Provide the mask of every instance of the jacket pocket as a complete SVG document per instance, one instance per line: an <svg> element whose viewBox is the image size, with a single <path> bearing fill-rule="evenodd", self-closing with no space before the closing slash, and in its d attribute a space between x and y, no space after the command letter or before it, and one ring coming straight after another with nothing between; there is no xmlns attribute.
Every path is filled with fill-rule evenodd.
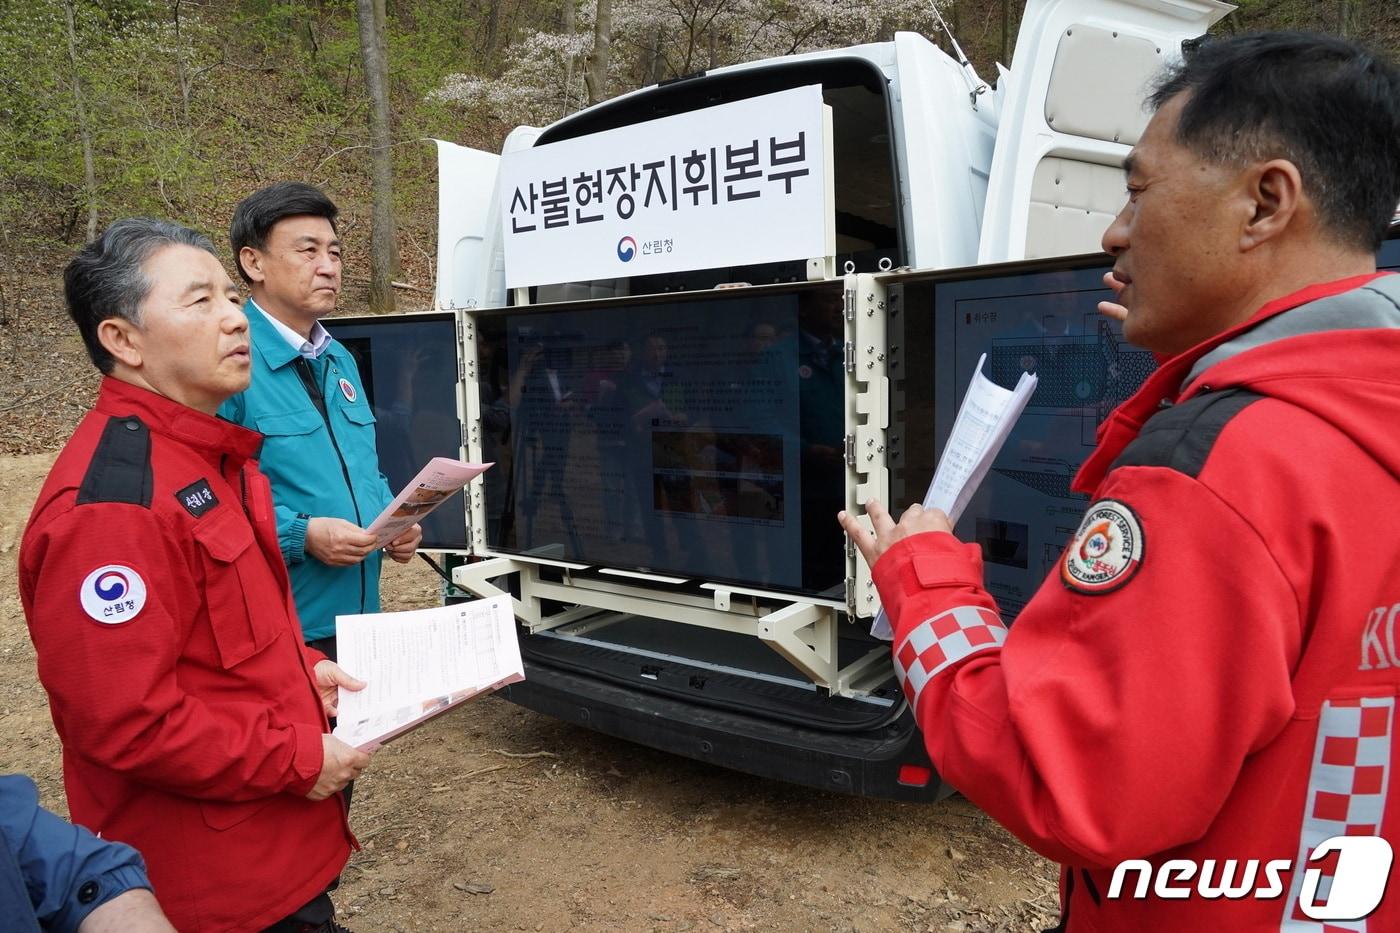
<svg viewBox="0 0 1400 933"><path fill-rule="evenodd" d="M371 482L371 488L376 488L380 470L376 439L376 418L369 406L362 403L341 405L337 409L344 423L336 423L336 433L358 492L363 488L367 477ZM372 509L378 503L360 501L362 509ZM364 515L365 521L370 521L373 515Z"/></svg>
<svg viewBox="0 0 1400 933"><path fill-rule="evenodd" d="M259 591L252 563L263 559L260 549L256 548L252 529L248 522L228 508L220 508L208 514L196 527L194 536L200 548L206 583L205 588L208 616L222 667L229 670L261 651L277 639L280 631L266 607L260 611L248 602L247 593Z"/></svg>
<svg viewBox="0 0 1400 933"><path fill-rule="evenodd" d="M207 826L217 831L230 829L245 821L268 806L274 798L270 796L254 800L235 802L200 800L199 805L201 813Z"/></svg>
<svg viewBox="0 0 1400 933"><path fill-rule="evenodd" d="M281 413L260 415L256 419L256 430L264 435L278 437L310 434L323 426L324 422L318 412L309 408L301 409Z"/></svg>

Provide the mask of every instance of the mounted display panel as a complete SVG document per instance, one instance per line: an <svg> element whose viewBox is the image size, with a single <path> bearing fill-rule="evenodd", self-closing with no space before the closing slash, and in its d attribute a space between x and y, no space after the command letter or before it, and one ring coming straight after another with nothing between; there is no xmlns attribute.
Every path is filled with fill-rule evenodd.
<svg viewBox="0 0 1400 933"><path fill-rule="evenodd" d="M1151 353L1124 342L1121 326L1096 313L1097 302L1112 296L1101 280L1112 264L1108 256L1096 255L880 277L890 300L890 499L899 507L922 499L980 354L988 355L983 372L1000 386L1013 387L1022 371L1036 372L1040 385L955 530L960 539L981 544L987 585L1010 621L1034 594L1078 527L1089 498L1069 488L1074 475L1095 446L1097 428L1116 406L1131 396L1157 365ZM1377 254L1380 269L1400 269L1400 226Z"/></svg>
<svg viewBox="0 0 1400 933"><path fill-rule="evenodd" d="M844 573L843 542L834 517L845 501L842 283L832 282L473 312L484 458L498 464L484 476L487 551L771 591L840 599Z"/></svg>
<svg viewBox="0 0 1400 933"><path fill-rule="evenodd" d="M458 411L458 330L454 312L419 314L336 318L324 318L323 324L355 357L374 418L380 466L392 493L397 494L433 456L461 458L461 428ZM468 545L466 511L461 491L422 520L424 549L465 550Z"/></svg>
<svg viewBox="0 0 1400 933"><path fill-rule="evenodd" d="M1088 499L1069 488L1077 468L1094 448L1096 428L1116 405L1128 398L1155 368L1153 355L1123 342L1120 325L1097 314L1097 301L1112 296L1101 281L1111 264L1105 255L998 265L934 274L895 276L885 279L890 299L891 452L889 464L892 502L902 505L922 499L979 358L985 352L984 374L999 385L1011 388L1024 370L1036 373L1040 385L955 529L960 539L981 544L987 586L1010 621L1037 590L1081 520Z"/></svg>

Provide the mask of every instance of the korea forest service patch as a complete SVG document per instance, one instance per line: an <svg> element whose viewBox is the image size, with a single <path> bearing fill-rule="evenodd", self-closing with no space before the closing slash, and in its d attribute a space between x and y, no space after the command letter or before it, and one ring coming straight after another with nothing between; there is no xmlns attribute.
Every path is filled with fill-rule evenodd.
<svg viewBox="0 0 1400 933"><path fill-rule="evenodd" d="M1109 499L1096 502L1087 511L1061 562L1061 580L1069 589L1091 595L1098 595L1111 592L1123 586L1134 576L1141 564L1144 550L1144 541L1140 521L1132 509L1122 502Z"/></svg>

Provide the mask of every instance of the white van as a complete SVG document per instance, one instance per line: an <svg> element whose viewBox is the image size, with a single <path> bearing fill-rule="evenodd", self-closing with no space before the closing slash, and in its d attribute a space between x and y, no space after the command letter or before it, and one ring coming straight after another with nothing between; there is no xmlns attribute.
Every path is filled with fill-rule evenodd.
<svg viewBox="0 0 1400 933"><path fill-rule="evenodd" d="M543 129L517 128L500 157L441 142L437 306L430 314L327 321L358 356L379 422L380 459L395 489L434 454L495 462L459 505L429 516L424 546L463 556L452 575L465 593L514 595L527 679L502 691L511 701L603 732L748 772L853 794L928 800L949 792L933 770L894 677L887 644L868 634L879 602L860 557L845 544L834 514L875 497L898 504L921 499L973 368L1008 386L1023 369L1037 371L1040 388L957 530L983 545L989 586L1010 619L1035 591L1088 504L1068 486L1105 416L1155 365L1094 312L1108 264L1098 240L1125 196L1121 163L1148 120L1140 101L1158 68L1232 8L1214 0L1029 0L1011 71L1001 70L993 86L922 37L744 64L651 86L584 110ZM575 233L568 250L599 251L572 280L518 283L506 242L541 192L510 179L521 153L607 151L610 140L661 134L695 117L753 121L751 102L815 86L829 122L820 163L828 179L823 252L755 262L769 225L729 223L720 266L677 261L665 236ZM685 140L692 159L708 157L718 205L718 163L739 165L744 148ZM545 245L526 256L535 267L579 266L579 255ZM775 163L788 141L776 129L765 148ZM589 180L581 174L572 205L581 219ZM647 271L641 253L662 253Z"/></svg>

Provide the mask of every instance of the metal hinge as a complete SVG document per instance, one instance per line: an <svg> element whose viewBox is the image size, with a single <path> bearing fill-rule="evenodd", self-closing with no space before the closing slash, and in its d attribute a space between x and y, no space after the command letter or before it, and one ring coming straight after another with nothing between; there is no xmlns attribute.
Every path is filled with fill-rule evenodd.
<svg viewBox="0 0 1400 933"><path fill-rule="evenodd" d="M856 440L855 436L851 434L844 435L844 456L847 467L854 467L856 462L856 457L855 450Z"/></svg>
<svg viewBox="0 0 1400 933"><path fill-rule="evenodd" d="M853 342L848 341L843 344L844 360L845 369L847 373L854 373L855 369L855 358L856 350Z"/></svg>

